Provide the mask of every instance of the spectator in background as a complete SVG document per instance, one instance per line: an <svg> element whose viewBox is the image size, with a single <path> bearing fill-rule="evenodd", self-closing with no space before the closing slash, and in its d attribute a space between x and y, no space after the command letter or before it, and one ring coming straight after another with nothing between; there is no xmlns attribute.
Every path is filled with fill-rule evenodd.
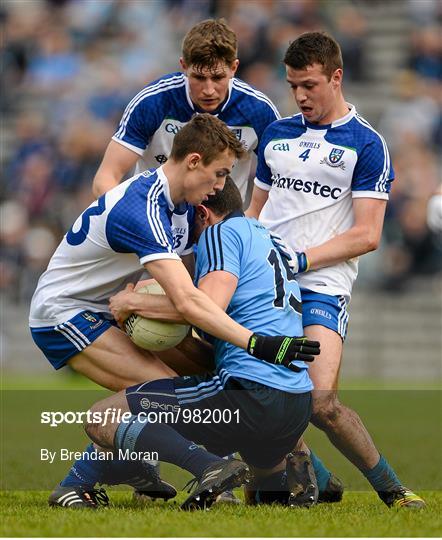
<svg viewBox="0 0 442 540"><path fill-rule="evenodd" d="M277 0L218 2L214 0L199 3L192 0L164 0L156 2L135 2L127 0L78 0L25 2L4 0L0 8L0 27L3 39L0 50L3 73L0 89L2 118L2 179L1 200L13 200L34 190L21 176L29 155L38 154L46 161L50 183L47 196L40 198L40 210L33 209L29 225L48 223L57 235L71 224L65 222L79 213L86 201L83 184L92 180L91 171L98 168L103 150L126 104L140 87L164 73L175 69L177 52L182 38L191 26L206 18L224 16L238 33L240 58L239 74L244 80L262 90L274 100L283 114L291 114L292 108L286 91L285 72L280 60L289 42L305 30L332 29L341 42L350 82L358 95L368 95L371 86L362 87L373 71L369 65L366 73L358 73L372 53L365 42L371 29L366 14L371 6L371 2L326 3L315 0L299 0L292 2ZM417 83L405 78L399 83L404 94L413 87L413 94L401 95L395 100L397 108L392 107L380 129L386 133L390 147L399 146L398 155L405 174L418 178L416 171L410 174L407 145L415 145L412 154L423 152L429 163L423 165L425 169L437 167L437 149L442 143L440 57L440 27L442 8L439 0L408 0L403 7L405 14L409 13L410 37L402 29L402 35L411 50L406 65L416 76ZM402 141L402 126L406 124L414 128L426 145ZM383 105L374 104L368 99L371 120L381 113ZM392 207L399 206L394 197L403 198L402 194L392 193ZM60 208L58 222L52 207L55 203ZM391 222L396 231L402 234L402 225ZM49 174L55 163L58 175ZM432 187L424 190L429 198Z"/></svg>

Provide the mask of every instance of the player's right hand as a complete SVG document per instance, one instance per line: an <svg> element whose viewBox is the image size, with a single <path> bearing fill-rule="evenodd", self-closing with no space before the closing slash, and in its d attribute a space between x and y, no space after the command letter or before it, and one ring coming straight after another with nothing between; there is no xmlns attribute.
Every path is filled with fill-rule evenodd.
<svg viewBox="0 0 442 540"><path fill-rule="evenodd" d="M320 342L308 340L305 336L299 337L273 336L262 336L258 334L251 334L247 348L247 352L257 358L278 365L282 365L293 371L298 372L302 369L292 362L299 361L310 362L314 360L314 357L320 354Z"/></svg>

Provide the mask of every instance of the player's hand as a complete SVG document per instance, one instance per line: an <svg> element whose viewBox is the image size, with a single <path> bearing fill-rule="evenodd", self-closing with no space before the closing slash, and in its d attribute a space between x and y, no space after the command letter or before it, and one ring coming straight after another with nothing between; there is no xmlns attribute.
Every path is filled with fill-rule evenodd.
<svg viewBox="0 0 442 540"><path fill-rule="evenodd" d="M293 273L296 274L305 272L309 270L309 262L305 253L303 252L296 252L288 246L282 238L278 235L274 233L271 233L271 237L272 241L279 251L283 257L287 259L288 264Z"/></svg>
<svg viewBox="0 0 442 540"><path fill-rule="evenodd" d="M305 336L301 337L269 336L263 336L256 334L251 335L247 348L247 352L257 358L278 365L282 365L295 372L299 372L301 369L292 362L299 361L310 362L314 360L314 357L320 354L320 343L317 341L310 341Z"/></svg>
<svg viewBox="0 0 442 540"><path fill-rule="evenodd" d="M134 294L134 284L127 284L125 289L119 292L115 295L110 298L109 303L110 310L115 320L118 324L120 328L124 328L124 323L129 316L130 316L132 312L129 307L130 303L130 298L132 294Z"/></svg>
<svg viewBox="0 0 442 540"><path fill-rule="evenodd" d="M288 263L293 272L296 274L305 272L309 270L309 262L305 253L303 252L295 252L295 256L290 259Z"/></svg>

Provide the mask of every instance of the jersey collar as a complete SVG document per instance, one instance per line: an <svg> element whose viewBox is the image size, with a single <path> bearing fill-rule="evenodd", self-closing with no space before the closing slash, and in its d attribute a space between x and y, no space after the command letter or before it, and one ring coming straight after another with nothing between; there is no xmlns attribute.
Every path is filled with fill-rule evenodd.
<svg viewBox="0 0 442 540"><path fill-rule="evenodd" d="M229 219L237 217L244 217L245 215L243 211L237 210L230 213L223 218L223 222Z"/></svg>
<svg viewBox="0 0 442 540"><path fill-rule="evenodd" d="M188 104L195 113L204 113L204 111L198 108L192 101L190 95L190 91L188 79L189 78L184 74L185 88L186 99ZM231 78L229 82L228 91L227 96L223 103L214 111L210 113L215 116L224 111L228 104L230 100L233 86L233 78Z"/></svg>
<svg viewBox="0 0 442 540"><path fill-rule="evenodd" d="M301 114L302 123L307 127L313 129L321 130L325 130L335 128L343 125L347 123L354 118L356 114L356 110L354 105L347 103L349 110L347 114L331 123L332 124L322 125L314 124L305 119L304 115Z"/></svg>
<svg viewBox="0 0 442 540"><path fill-rule="evenodd" d="M169 182L168 179L163 170L162 166L157 169L157 175L158 177L161 181L164 187L164 195L165 197L170 211L174 210L175 206L171 199L170 192Z"/></svg>

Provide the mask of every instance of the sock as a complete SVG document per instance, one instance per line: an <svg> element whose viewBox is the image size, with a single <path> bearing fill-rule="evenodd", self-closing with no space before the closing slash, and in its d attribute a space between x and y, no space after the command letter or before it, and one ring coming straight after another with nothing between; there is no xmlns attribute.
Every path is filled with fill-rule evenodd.
<svg viewBox="0 0 442 540"><path fill-rule="evenodd" d="M312 450L310 450L310 456L316 477L319 491L326 491L328 481L332 473L326 468L321 460L316 456Z"/></svg>
<svg viewBox="0 0 442 540"><path fill-rule="evenodd" d="M59 484L62 486L82 486L90 489L94 487L96 483L111 485L128 484L137 483L144 472L139 462L135 461L118 459L118 458L103 460L96 459L96 455L99 451L91 443L83 453L83 457L74 463L65 479Z"/></svg>
<svg viewBox="0 0 442 540"><path fill-rule="evenodd" d="M154 451L158 452L161 461L170 462L192 473L195 477L200 478L203 472L208 466L217 461L221 461L222 458L208 452L191 441L186 439L174 429L168 425L160 423L156 423L140 422L136 416L132 416L128 423L121 423L118 428L115 437L115 448L137 452Z"/></svg>
<svg viewBox="0 0 442 540"><path fill-rule="evenodd" d="M94 487L97 482L100 482L102 476L108 465L105 460L99 460L95 459L97 450L91 443L82 454L82 458L76 461L72 466L68 474L60 484L62 486L81 486L90 489Z"/></svg>
<svg viewBox="0 0 442 540"><path fill-rule="evenodd" d="M371 469L361 470L374 489L379 492L389 491L396 487L401 485L401 483L394 471L384 457L380 455L380 459L377 465Z"/></svg>

